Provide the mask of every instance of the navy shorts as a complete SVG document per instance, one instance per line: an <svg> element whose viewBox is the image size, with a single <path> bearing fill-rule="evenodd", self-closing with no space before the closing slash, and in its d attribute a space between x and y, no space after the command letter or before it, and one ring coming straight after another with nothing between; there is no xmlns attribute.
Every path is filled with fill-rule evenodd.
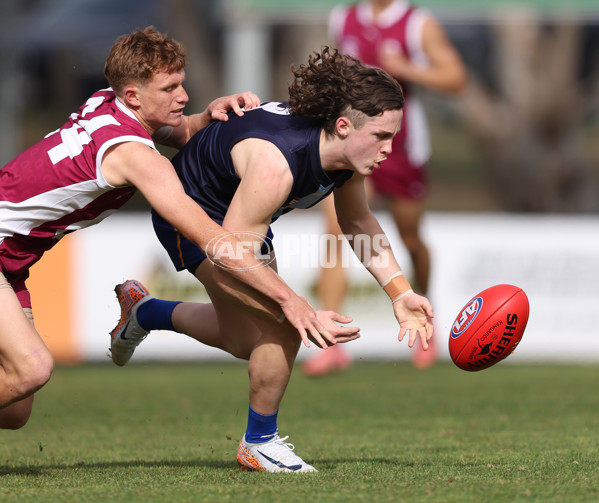
<svg viewBox="0 0 599 503"><path fill-rule="evenodd" d="M207 257L203 250L190 241L174 227L160 216L159 214L152 210L152 220L155 232L161 244L168 253L171 260L177 271L187 270L194 275L197 268ZM269 226L266 239L260 252L265 255L272 251L272 245L273 233ZM216 221L221 225L223 223Z"/></svg>

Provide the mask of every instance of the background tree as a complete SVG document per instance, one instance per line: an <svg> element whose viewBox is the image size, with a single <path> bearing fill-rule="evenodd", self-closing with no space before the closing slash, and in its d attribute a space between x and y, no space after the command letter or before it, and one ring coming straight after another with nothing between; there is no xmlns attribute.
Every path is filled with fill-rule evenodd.
<svg viewBox="0 0 599 503"><path fill-rule="evenodd" d="M599 194L598 171L594 169L585 142L592 95L597 93L599 78L595 73L587 82L581 81L581 69L584 35L583 25L565 20L547 23L541 18L520 13L491 26L494 55L493 80L495 89L475 78L462 104L461 113L469 132L477 141L496 196L504 209L512 211L558 212L583 212L599 210Z"/></svg>

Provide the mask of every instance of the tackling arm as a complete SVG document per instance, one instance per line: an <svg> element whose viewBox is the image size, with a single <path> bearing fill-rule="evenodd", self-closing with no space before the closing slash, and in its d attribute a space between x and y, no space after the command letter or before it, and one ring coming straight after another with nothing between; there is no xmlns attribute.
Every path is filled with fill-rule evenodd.
<svg viewBox="0 0 599 503"><path fill-rule="evenodd" d="M215 257L215 250L209 245L218 237L220 243L235 249L240 245L239 240L212 220L194 200L186 195L182 186L170 161L151 148L138 142L128 142L112 147L106 154L102 162L102 169L107 182L114 186L133 185L138 188L153 208L191 241L204 250L211 259L229 270L230 274L262 294L280 307L277 318L281 315L280 309L292 325L301 333L310 332L315 338L321 334L326 337L330 337L329 331L318 321L316 313L306 300L298 296L278 275L273 269L263 267L252 253L239 258L225 256Z"/></svg>

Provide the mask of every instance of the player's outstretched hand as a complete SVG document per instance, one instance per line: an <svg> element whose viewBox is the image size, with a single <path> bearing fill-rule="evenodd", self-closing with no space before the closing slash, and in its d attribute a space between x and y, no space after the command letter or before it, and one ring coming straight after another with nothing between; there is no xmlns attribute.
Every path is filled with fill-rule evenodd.
<svg viewBox="0 0 599 503"><path fill-rule="evenodd" d="M212 120L227 121L228 117L227 112L232 111L239 116L244 115L243 107L247 110L252 109L260 105L260 100L257 95L249 91L244 92L218 98L211 102L206 109L206 113L210 116Z"/></svg>
<svg viewBox="0 0 599 503"><path fill-rule="evenodd" d="M330 334L334 336L336 343L345 343L356 339L360 337L360 328L353 326L345 326L339 325L353 322L353 317L344 316L334 311L317 311L317 318Z"/></svg>
<svg viewBox="0 0 599 503"><path fill-rule="evenodd" d="M400 331L397 340L402 341L407 332L409 336L408 345L411 349L414 345L417 337L420 337L422 348L428 350L428 342L433 335L433 328L432 319L434 315L432 307L427 298L414 293L410 293L393 303L394 314L400 326Z"/></svg>
<svg viewBox="0 0 599 503"><path fill-rule="evenodd" d="M310 341L312 341L322 348L326 348L337 343L337 336L351 336L347 334L342 335L339 328L348 328L348 332L354 332L355 327L338 327L334 321L332 316L322 316L322 322L319 318L315 310L305 298L293 295L285 303L281 305L285 318L299 333L303 343L306 347L310 347ZM346 320L351 321L351 319L335 313L337 320ZM332 333L328 330L332 328Z"/></svg>

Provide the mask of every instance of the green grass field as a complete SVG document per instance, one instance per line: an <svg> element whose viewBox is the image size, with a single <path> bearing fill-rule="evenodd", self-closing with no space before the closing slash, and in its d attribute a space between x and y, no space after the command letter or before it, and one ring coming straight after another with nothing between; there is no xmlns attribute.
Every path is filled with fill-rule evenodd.
<svg viewBox="0 0 599 503"><path fill-rule="evenodd" d="M307 378L295 371L278 418L280 429L295 444L297 453L320 470L317 474L272 474L239 472L235 462L236 446L245 429L247 404L246 366L242 364L207 363L159 365L141 364L121 368L105 365L57 368L51 382L38 394L33 417L23 430L0 432L0 501L71 502L254 502L519 502L599 502L599 395L594 388L599 376L599 366L511 365L504 363L483 372L468 374L447 363L422 372L405 363L358 363L348 372L318 379Z"/></svg>

